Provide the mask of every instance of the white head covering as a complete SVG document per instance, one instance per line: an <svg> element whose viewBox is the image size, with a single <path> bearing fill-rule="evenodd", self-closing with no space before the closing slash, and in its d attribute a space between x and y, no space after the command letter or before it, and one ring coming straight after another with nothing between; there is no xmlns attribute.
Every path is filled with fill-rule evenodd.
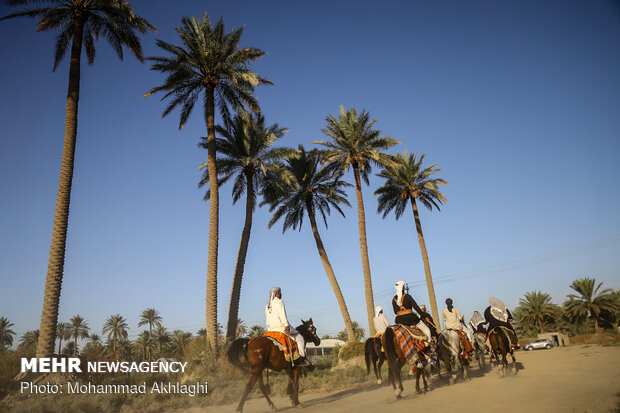
<svg viewBox="0 0 620 413"><path fill-rule="evenodd" d="M489 300L491 307L490 311L492 316L501 321L507 321L508 317L507 308L505 304L500 300L494 297L490 297Z"/></svg>
<svg viewBox="0 0 620 413"><path fill-rule="evenodd" d="M379 316L379 313L384 310L383 309L381 306L377 306L375 310L375 317Z"/></svg>
<svg viewBox="0 0 620 413"><path fill-rule="evenodd" d="M402 300L405 282L401 280L396 283L395 286L397 297L397 305L399 305L399 307L402 303Z"/></svg>
<svg viewBox="0 0 620 413"><path fill-rule="evenodd" d="M267 306L268 311L271 311L271 305L273 300L278 292L281 292L281 288L279 287L274 287L270 289L269 296L269 300Z"/></svg>

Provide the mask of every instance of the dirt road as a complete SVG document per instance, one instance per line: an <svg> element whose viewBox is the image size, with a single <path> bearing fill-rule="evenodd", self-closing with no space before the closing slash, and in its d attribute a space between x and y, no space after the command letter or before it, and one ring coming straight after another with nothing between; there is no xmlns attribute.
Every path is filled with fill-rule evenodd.
<svg viewBox="0 0 620 413"><path fill-rule="evenodd" d="M404 398L396 402L391 386L384 382L381 386L374 384L345 391L319 394L300 394L304 409L288 409L288 399L279 397L273 399L279 411L297 411L305 413L374 412L394 412L413 411L429 413L440 412L470 412L493 411L526 413L549 412L617 412L620 407L620 347L579 346L564 348L515 353L521 369L517 374L509 374L503 378L499 377L496 369L480 370L475 363L470 369L470 382L465 382L461 379L454 385L448 385L447 380L439 380L433 376L431 391L423 395L415 394L415 380L404 380ZM243 410L247 413L271 412L265 400L261 398L248 400ZM236 404L209 408L207 412L233 412ZM203 409L186 409L184 413L205 412Z"/></svg>

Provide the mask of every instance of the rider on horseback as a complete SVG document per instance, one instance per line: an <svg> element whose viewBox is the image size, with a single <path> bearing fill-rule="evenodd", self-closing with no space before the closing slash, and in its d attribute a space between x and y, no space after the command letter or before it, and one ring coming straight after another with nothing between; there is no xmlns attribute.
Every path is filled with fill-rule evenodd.
<svg viewBox="0 0 620 413"><path fill-rule="evenodd" d="M510 323L513 319L512 315L504 303L500 300L494 297L490 297L489 301L491 305L484 311L484 317L489 324L487 329L489 332L496 327L500 326L510 330L508 331L513 347L519 348L518 338L514 329Z"/></svg>
<svg viewBox="0 0 620 413"><path fill-rule="evenodd" d="M485 335L486 337L487 331L487 330L484 325L486 322L478 311L474 311L473 315L469 322L469 325L474 332L475 333L481 333Z"/></svg>
<svg viewBox="0 0 620 413"><path fill-rule="evenodd" d="M396 315L395 320L395 324L401 324L405 326L416 326L428 337L428 341L431 342L431 334L430 330L425 323L421 321L418 315L413 312L413 308L421 315L424 313L417 304L411 295L404 291L405 287L404 281L399 281L395 284L396 294L392 300L393 309Z"/></svg>
<svg viewBox="0 0 620 413"><path fill-rule="evenodd" d="M281 299L282 295L280 287L274 287L270 290L268 303L265 309L267 331L275 331L287 334L296 340L299 354L301 357L295 361L295 366L310 367L313 365L306 359L305 348L305 341L302 335L297 332L295 328L291 328L287 318L283 301Z"/></svg>
<svg viewBox="0 0 620 413"><path fill-rule="evenodd" d="M440 331L439 330L430 314L427 313L427 310L425 305L419 305L420 309L422 310L421 317L420 317L423 323L429 328L432 338L437 342Z"/></svg>
<svg viewBox="0 0 620 413"><path fill-rule="evenodd" d="M453 302L451 298L447 298L445 302L447 306L443 311L442 316L446 329L457 331L462 340L465 353L470 353L473 349L471 342L472 339L469 330L465 327L464 319L459 310L453 306Z"/></svg>
<svg viewBox="0 0 620 413"><path fill-rule="evenodd" d="M377 306L375 312L375 316L373 320L374 325L377 335L383 334L386 328L390 325L386 317L383 312L383 308L381 306Z"/></svg>

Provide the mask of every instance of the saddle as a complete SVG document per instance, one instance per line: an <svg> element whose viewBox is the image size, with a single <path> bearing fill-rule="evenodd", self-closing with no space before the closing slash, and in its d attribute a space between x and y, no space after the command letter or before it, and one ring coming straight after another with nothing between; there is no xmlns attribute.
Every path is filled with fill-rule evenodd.
<svg viewBox="0 0 620 413"><path fill-rule="evenodd" d="M408 359L418 352L424 350L428 345L428 339L424 333L420 329L415 326L406 326L398 324L398 325L391 326L398 343L406 359Z"/></svg>
<svg viewBox="0 0 620 413"><path fill-rule="evenodd" d="M470 353L474 350L472 345L461 330L451 330L457 332L461 341L465 353Z"/></svg>
<svg viewBox="0 0 620 413"><path fill-rule="evenodd" d="M281 351L284 353L285 360L291 362L291 356L293 361L294 361L301 357L298 352L297 344L295 339L284 333L275 331L267 331L263 336L271 340L274 345Z"/></svg>

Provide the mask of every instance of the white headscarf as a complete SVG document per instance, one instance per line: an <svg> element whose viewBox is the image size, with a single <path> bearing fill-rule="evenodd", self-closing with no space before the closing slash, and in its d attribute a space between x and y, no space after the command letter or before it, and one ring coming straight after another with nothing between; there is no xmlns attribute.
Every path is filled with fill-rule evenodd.
<svg viewBox="0 0 620 413"><path fill-rule="evenodd" d="M379 316L380 312L384 310L383 309L381 306L377 306L375 310L375 317Z"/></svg>
<svg viewBox="0 0 620 413"><path fill-rule="evenodd" d="M269 300L267 305L267 309L271 312L272 302L278 292L281 292L281 288L279 287L274 287L270 289L269 296Z"/></svg>
<svg viewBox="0 0 620 413"><path fill-rule="evenodd" d="M490 297L489 300L491 307L490 311L492 316L501 321L506 322L508 318L507 308L505 304L500 300L494 297Z"/></svg>
<svg viewBox="0 0 620 413"><path fill-rule="evenodd" d="M401 280L396 283L395 286L397 297L397 305L402 305L402 301L404 288L404 281Z"/></svg>

